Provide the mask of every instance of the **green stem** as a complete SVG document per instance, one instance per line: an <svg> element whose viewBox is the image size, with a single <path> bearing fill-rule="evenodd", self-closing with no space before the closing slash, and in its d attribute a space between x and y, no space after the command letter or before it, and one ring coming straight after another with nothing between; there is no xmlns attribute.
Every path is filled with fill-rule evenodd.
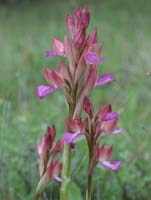
<svg viewBox="0 0 151 200"><path fill-rule="evenodd" d="M92 176L89 172L88 177L87 187L86 194L86 200L91 200L92 186Z"/></svg>
<svg viewBox="0 0 151 200"><path fill-rule="evenodd" d="M93 156L92 152L93 148L92 150L90 146L89 148L89 161L88 174L87 183L86 196L86 200L91 200L92 188L92 181L93 173L94 169L92 163L92 156Z"/></svg>
<svg viewBox="0 0 151 200"><path fill-rule="evenodd" d="M94 138L93 127L93 123L91 120L91 125L90 129L91 129L90 139L90 143L88 144L89 152L89 158L88 173L87 185L86 194L86 200L91 200L92 192L92 180L94 168L93 158L94 148Z"/></svg>
<svg viewBox="0 0 151 200"><path fill-rule="evenodd" d="M68 187L70 180L70 170L71 154L71 145L69 144L64 143L63 158L62 160L63 164L62 174L61 175L62 179L60 191L60 200L67 200L68 198ZM76 104L76 97L77 89L78 85L76 85L72 92L73 104L69 104L69 118L72 118L73 116ZM70 131L69 129L68 131Z"/></svg>
<svg viewBox="0 0 151 200"><path fill-rule="evenodd" d="M66 144L65 142L64 146L63 157L63 162L62 160L63 164L62 175L62 180L60 192L60 200L67 200L68 187L70 180L70 158L71 156L70 153L71 155L70 151L71 153L70 147L71 149L70 144Z"/></svg>

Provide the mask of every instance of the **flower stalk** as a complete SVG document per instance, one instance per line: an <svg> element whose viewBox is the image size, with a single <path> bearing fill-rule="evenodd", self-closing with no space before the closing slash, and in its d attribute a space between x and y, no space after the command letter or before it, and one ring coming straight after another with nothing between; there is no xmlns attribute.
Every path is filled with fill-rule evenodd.
<svg viewBox="0 0 151 200"><path fill-rule="evenodd" d="M67 144L65 141L64 147L62 159L63 168L62 169L61 177L62 179L60 191L60 200L67 200L68 192L68 187L70 180L70 170L71 154L71 144ZM77 86L74 86L71 92L71 97L73 101L72 102L68 102L69 108L69 114L68 118L71 119L73 118L74 113L76 104L76 100L78 84L75 85ZM66 131L71 131L69 127L67 125Z"/></svg>
<svg viewBox="0 0 151 200"><path fill-rule="evenodd" d="M91 200L92 186L92 176L89 172L88 174L87 186L86 193L86 200Z"/></svg>

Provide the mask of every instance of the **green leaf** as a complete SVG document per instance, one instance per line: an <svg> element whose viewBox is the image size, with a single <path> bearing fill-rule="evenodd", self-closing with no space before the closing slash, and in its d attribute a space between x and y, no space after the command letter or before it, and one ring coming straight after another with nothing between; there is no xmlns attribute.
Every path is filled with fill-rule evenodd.
<svg viewBox="0 0 151 200"><path fill-rule="evenodd" d="M80 193L80 189L73 181L71 184L70 182L69 189L69 200L82 200L81 191Z"/></svg>

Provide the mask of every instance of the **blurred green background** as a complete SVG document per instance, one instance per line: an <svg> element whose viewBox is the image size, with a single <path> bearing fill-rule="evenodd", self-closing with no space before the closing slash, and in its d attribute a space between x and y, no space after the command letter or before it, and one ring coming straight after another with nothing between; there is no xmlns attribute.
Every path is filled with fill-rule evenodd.
<svg viewBox="0 0 151 200"><path fill-rule="evenodd" d="M0 2L0 200L32 200L38 180L38 157L35 150L38 138L43 136L47 125L56 124L58 137L63 134L64 128L64 122L67 111L65 100L60 90L46 97L45 101L40 101L35 93L35 89L38 84L46 83L42 71L44 66L56 68L61 58L45 58L44 51L52 49L52 40L55 35L62 40L67 32L65 21L65 16L67 12L73 14L75 7L86 4L91 13L91 22L88 31L89 33L97 25L99 38L100 42L104 42L104 46L102 55L105 59L105 62L99 66L100 73L112 72L117 79L117 82L113 84L102 88L98 87L91 93L91 99L95 105L95 110L111 102L114 110L120 112L120 117L119 126L125 129L124 134L104 138L103 142L110 144L114 143L114 152L113 159L121 159L121 167L116 173L103 168L96 168L95 172L93 188L93 200L151 200L151 107L151 76L147 76L146 73L151 71L151 0L131 0L91 0L83 1L77 0L65 1L57 0L53 1L49 0L38 1L24 0L4 0ZM83 141L77 145L77 152L73 154L72 165L72 184L70 190L70 200L80 200L84 199L85 191L87 158L86 160L87 149ZM59 193L58 189L59 185L52 180L47 188L45 193L41 196L41 200L58 200Z"/></svg>

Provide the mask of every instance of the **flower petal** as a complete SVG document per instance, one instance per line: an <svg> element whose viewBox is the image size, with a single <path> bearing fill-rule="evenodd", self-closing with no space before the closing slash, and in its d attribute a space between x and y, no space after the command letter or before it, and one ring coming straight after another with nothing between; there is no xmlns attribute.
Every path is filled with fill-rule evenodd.
<svg viewBox="0 0 151 200"><path fill-rule="evenodd" d="M39 140L38 138L36 151L40 157L41 153L42 154L43 147L43 143L44 142L40 141L40 138Z"/></svg>
<svg viewBox="0 0 151 200"><path fill-rule="evenodd" d="M83 107L84 111L88 114L91 119L92 119L94 111L93 105L92 104L86 95L84 98L83 105Z"/></svg>
<svg viewBox="0 0 151 200"><path fill-rule="evenodd" d="M85 49L82 54L80 58L77 66L76 69L75 80L77 84L79 80L80 80L84 73L86 69L87 65L86 66L85 55L86 49Z"/></svg>
<svg viewBox="0 0 151 200"><path fill-rule="evenodd" d="M50 179L52 178L60 182L61 180L59 177L59 175L62 169L62 163L58 160L60 159L56 160L52 160L48 167L46 172L46 176Z"/></svg>
<svg viewBox="0 0 151 200"><path fill-rule="evenodd" d="M60 138L57 140L55 145L51 153L53 157L55 157L57 153L63 153L64 143L64 138L62 138L64 137Z"/></svg>
<svg viewBox="0 0 151 200"><path fill-rule="evenodd" d="M65 140L67 144L71 144L70 143L74 142L75 139L80 135L82 134L79 132L72 133L66 132L64 135Z"/></svg>
<svg viewBox="0 0 151 200"><path fill-rule="evenodd" d="M83 23L84 23L86 27L89 25L90 21L90 13L87 8L85 5L81 11Z"/></svg>
<svg viewBox="0 0 151 200"><path fill-rule="evenodd" d="M90 44L92 47L93 44L97 44L98 40L98 37L97 30L95 27L94 29L90 34L88 37L87 42L87 43L90 47Z"/></svg>
<svg viewBox="0 0 151 200"><path fill-rule="evenodd" d="M37 85L36 92L36 93L41 100L44 99L47 94L54 92L57 88L55 86L51 86L39 85L38 87Z"/></svg>
<svg viewBox="0 0 151 200"><path fill-rule="evenodd" d="M65 36L64 41L65 54L69 63L69 69L72 75L74 75L75 69L74 56L71 42L67 36Z"/></svg>
<svg viewBox="0 0 151 200"><path fill-rule="evenodd" d="M108 112L112 112L112 106L110 105L105 106L103 109L100 109L97 115L101 121L102 120L103 120L106 115Z"/></svg>
<svg viewBox="0 0 151 200"><path fill-rule="evenodd" d="M103 121L101 125L101 129L103 132L112 133L116 127L117 125L118 119L114 118L116 119L109 120L107 121Z"/></svg>
<svg viewBox="0 0 151 200"><path fill-rule="evenodd" d="M124 129L122 128L118 128L120 129L115 129L112 133L112 134L116 134L123 133Z"/></svg>
<svg viewBox="0 0 151 200"><path fill-rule="evenodd" d="M104 85L111 82L115 82L116 80L114 76L110 73L106 73L108 74L105 74L99 77L97 81L96 82L96 86L100 85Z"/></svg>
<svg viewBox="0 0 151 200"><path fill-rule="evenodd" d="M108 112L104 118L103 121L108 121L114 119L118 119L119 115L117 112Z"/></svg>
<svg viewBox="0 0 151 200"><path fill-rule="evenodd" d="M56 176L53 177L54 179L55 180L58 182L62 182L62 179L58 176L54 175Z"/></svg>
<svg viewBox="0 0 151 200"><path fill-rule="evenodd" d="M63 87L65 82L64 81L62 74L57 71L46 68L43 70L44 74L44 75L48 83L52 85L57 88L59 88Z"/></svg>
<svg viewBox="0 0 151 200"><path fill-rule="evenodd" d="M56 130L54 125L51 127L48 126L46 132L44 136L44 144L45 148L49 151L52 147L56 134Z"/></svg>
<svg viewBox="0 0 151 200"><path fill-rule="evenodd" d="M117 170L120 166L120 161L119 160L115 160L114 159L113 164L108 161L104 160L105 161L101 161L100 164L103 166L112 170Z"/></svg>
<svg viewBox="0 0 151 200"><path fill-rule="evenodd" d="M88 53L87 55L86 53L86 60L88 64L97 64L103 62L104 62L104 58L101 58L96 55L97 54L92 53Z"/></svg>
<svg viewBox="0 0 151 200"><path fill-rule="evenodd" d="M65 56L65 54L64 43L59 40L60 39L54 38L53 41L53 47L54 53L55 51L57 55L60 56Z"/></svg>
<svg viewBox="0 0 151 200"><path fill-rule="evenodd" d="M112 134L114 135L115 134L119 134L123 133L124 129L123 128L119 128L119 129L112 130L114 131L112 133L104 132L100 132L100 134L98 135L102 136L100 137Z"/></svg>
<svg viewBox="0 0 151 200"><path fill-rule="evenodd" d="M70 73L69 75L68 67L62 60L59 65L58 71L61 75L62 73L62 76L64 80L69 80L67 81L71 82Z"/></svg>
<svg viewBox="0 0 151 200"><path fill-rule="evenodd" d="M46 57L54 57L58 56L56 52L52 51L46 51L45 54Z"/></svg>
<svg viewBox="0 0 151 200"><path fill-rule="evenodd" d="M66 22L67 26L70 33L71 35L72 40L73 39L75 30L75 26L74 22L73 17L68 14L67 13Z"/></svg>

